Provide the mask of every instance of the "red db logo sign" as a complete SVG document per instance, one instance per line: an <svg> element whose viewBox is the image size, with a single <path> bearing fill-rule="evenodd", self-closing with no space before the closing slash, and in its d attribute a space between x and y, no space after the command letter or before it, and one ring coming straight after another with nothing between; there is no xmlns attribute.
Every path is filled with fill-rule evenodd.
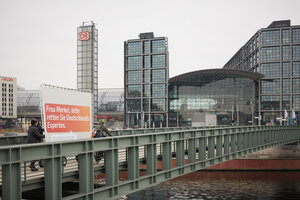
<svg viewBox="0 0 300 200"><path fill-rule="evenodd" d="M79 40L81 41L85 41L90 39L89 35L90 37L89 32L80 32L79 35Z"/></svg>

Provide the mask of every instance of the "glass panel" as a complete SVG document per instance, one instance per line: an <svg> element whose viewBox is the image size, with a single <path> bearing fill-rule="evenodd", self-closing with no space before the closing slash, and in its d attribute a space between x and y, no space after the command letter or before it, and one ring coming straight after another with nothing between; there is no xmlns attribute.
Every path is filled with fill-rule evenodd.
<svg viewBox="0 0 300 200"><path fill-rule="evenodd" d="M293 76L300 76L300 62L293 62Z"/></svg>
<svg viewBox="0 0 300 200"><path fill-rule="evenodd" d="M165 76L165 69L160 69L162 70L152 70L152 74L151 81L154 82L164 82L166 81Z"/></svg>
<svg viewBox="0 0 300 200"><path fill-rule="evenodd" d="M296 45L294 46L293 47L293 57L292 55L293 60L300 60L300 45Z"/></svg>
<svg viewBox="0 0 300 200"><path fill-rule="evenodd" d="M293 95L293 109L300 109L300 95Z"/></svg>
<svg viewBox="0 0 300 200"><path fill-rule="evenodd" d="M280 92L280 84L279 80L281 79L269 79L267 80L261 80L261 93L264 94L276 94Z"/></svg>
<svg viewBox="0 0 300 200"><path fill-rule="evenodd" d="M150 42L148 41L144 41L144 52L145 54L149 54L150 52Z"/></svg>
<svg viewBox="0 0 300 200"><path fill-rule="evenodd" d="M144 71L143 74L144 72L143 78L144 76L144 83L149 83L150 82L149 71L150 70L144 70Z"/></svg>
<svg viewBox="0 0 300 200"><path fill-rule="evenodd" d="M150 68L150 56L144 56L144 68Z"/></svg>
<svg viewBox="0 0 300 200"><path fill-rule="evenodd" d="M293 92L296 93L300 93L300 79L293 79Z"/></svg>
<svg viewBox="0 0 300 200"><path fill-rule="evenodd" d="M264 47L266 48L261 48L261 60L262 62L275 61L279 61L280 59L280 48L278 47Z"/></svg>
<svg viewBox="0 0 300 200"><path fill-rule="evenodd" d="M289 77L290 75L290 63L282 63L282 76L285 77Z"/></svg>
<svg viewBox="0 0 300 200"><path fill-rule="evenodd" d="M141 83L141 71L128 71L127 74L127 83Z"/></svg>
<svg viewBox="0 0 300 200"><path fill-rule="evenodd" d="M280 42L280 34L279 30L273 30L271 31L264 31L261 33L262 39L262 45L278 45Z"/></svg>
<svg viewBox="0 0 300 200"><path fill-rule="evenodd" d="M141 100L139 99L128 99L127 102L127 110L131 112L136 112L141 110Z"/></svg>
<svg viewBox="0 0 300 200"><path fill-rule="evenodd" d="M282 79L282 93L290 93L290 79Z"/></svg>
<svg viewBox="0 0 300 200"><path fill-rule="evenodd" d="M280 63L269 63L267 64L261 64L261 73L268 77L279 77L280 75Z"/></svg>
<svg viewBox="0 0 300 200"><path fill-rule="evenodd" d="M165 84L152 84L152 96L155 97L162 97L166 96Z"/></svg>
<svg viewBox="0 0 300 200"><path fill-rule="evenodd" d="M152 40L152 53L157 53L164 52L166 51L166 47L165 40Z"/></svg>
<svg viewBox="0 0 300 200"><path fill-rule="evenodd" d="M300 30L298 27L297 29L293 29L292 31L293 43L300 43Z"/></svg>
<svg viewBox="0 0 300 200"><path fill-rule="evenodd" d="M141 95L141 85L128 85L127 88L127 93L128 97L140 97Z"/></svg>
<svg viewBox="0 0 300 200"><path fill-rule="evenodd" d="M282 30L282 43L285 44L289 44L290 42L290 30L288 29L284 30Z"/></svg>
<svg viewBox="0 0 300 200"><path fill-rule="evenodd" d="M166 67L166 55L153 55L152 58L152 67L155 68Z"/></svg>
<svg viewBox="0 0 300 200"><path fill-rule="evenodd" d="M128 55L134 55L141 54L142 50L141 52L141 42L129 42L127 46L127 51Z"/></svg>
<svg viewBox="0 0 300 200"><path fill-rule="evenodd" d="M144 85L143 88L144 89L143 94L144 97L149 97L150 95L150 86L148 85Z"/></svg>
<svg viewBox="0 0 300 200"><path fill-rule="evenodd" d="M282 98L282 109L284 109L289 110L290 108L290 96L288 95L283 95Z"/></svg>
<svg viewBox="0 0 300 200"><path fill-rule="evenodd" d="M165 103L165 99L152 99L151 108L152 111L163 111L167 110L164 108L166 107Z"/></svg>
<svg viewBox="0 0 300 200"><path fill-rule="evenodd" d="M261 109L264 110L279 110L280 108L280 96L261 96Z"/></svg>
<svg viewBox="0 0 300 200"><path fill-rule="evenodd" d="M284 61L289 60L290 60L290 46L283 46L282 49L282 58Z"/></svg>
<svg viewBox="0 0 300 200"><path fill-rule="evenodd" d="M132 57L128 57L127 60L128 64L127 62L128 66L127 65L128 69L137 68L142 68L142 60L141 58L143 57L139 56L134 56Z"/></svg>
<svg viewBox="0 0 300 200"><path fill-rule="evenodd" d="M149 112L149 99L143 99L143 111L148 112Z"/></svg>

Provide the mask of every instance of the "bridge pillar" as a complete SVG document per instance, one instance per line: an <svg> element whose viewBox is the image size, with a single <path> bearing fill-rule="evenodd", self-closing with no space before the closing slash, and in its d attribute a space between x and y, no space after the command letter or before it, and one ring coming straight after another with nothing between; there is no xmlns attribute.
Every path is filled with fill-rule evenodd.
<svg viewBox="0 0 300 200"><path fill-rule="evenodd" d="M209 138L208 136L208 159L212 159L214 157L215 143L215 138L214 136L210 136Z"/></svg>
<svg viewBox="0 0 300 200"><path fill-rule="evenodd" d="M94 187L94 177L93 158L93 152L91 152L89 153L79 154L78 156L79 174L79 192L83 194L88 194L88 193L93 191Z"/></svg>
<svg viewBox="0 0 300 200"><path fill-rule="evenodd" d="M178 140L180 141L176 141L176 166L179 167L184 166L184 159L185 155L184 146L184 141L182 140Z"/></svg>
<svg viewBox="0 0 300 200"><path fill-rule="evenodd" d="M198 151L199 161L202 161L206 159L206 152L207 142L206 137L204 137L205 132L203 132L202 136L204 136L199 139L199 149Z"/></svg>
<svg viewBox="0 0 300 200"><path fill-rule="evenodd" d="M139 147L137 146L133 146L135 147L128 147L128 169L128 180L135 180L139 178ZM139 187L138 181L132 183L131 188L133 190L138 189Z"/></svg>
<svg viewBox="0 0 300 200"><path fill-rule="evenodd" d="M49 159L46 159L45 162L44 172L45 180L45 199L48 200L57 199L61 199L62 197L62 161L61 157L53 157Z"/></svg>
<svg viewBox="0 0 300 200"><path fill-rule="evenodd" d="M13 199L16 200L20 200L22 196L22 192L21 169L21 165L18 161L18 163L15 163L2 165L2 196L3 200L9 200Z"/></svg>
<svg viewBox="0 0 300 200"><path fill-rule="evenodd" d="M195 160L196 154L195 139L189 139L188 142L188 163L195 163L196 159Z"/></svg>
<svg viewBox="0 0 300 200"><path fill-rule="evenodd" d="M222 138L223 136L221 130L216 130L215 132L217 133L216 146L216 156L218 157L222 155ZM220 161L221 163L221 160Z"/></svg>
<svg viewBox="0 0 300 200"><path fill-rule="evenodd" d="M172 168L172 155L171 146L172 146L171 142L165 142L167 143L163 143L163 147L162 162L162 169L164 170L168 170ZM169 178L171 177L167 177L165 178Z"/></svg>
<svg viewBox="0 0 300 200"><path fill-rule="evenodd" d="M157 161L156 144L149 144L151 145L147 145L147 150L146 167L146 171L147 175L152 175L156 174L157 168ZM156 180L151 180L154 181Z"/></svg>
<svg viewBox="0 0 300 200"><path fill-rule="evenodd" d="M114 149L106 151L105 152L105 164L106 182L106 186L114 186L118 185L119 174L118 159L118 149ZM112 188L109 195L114 196L118 194L118 188L116 187L112 187Z"/></svg>

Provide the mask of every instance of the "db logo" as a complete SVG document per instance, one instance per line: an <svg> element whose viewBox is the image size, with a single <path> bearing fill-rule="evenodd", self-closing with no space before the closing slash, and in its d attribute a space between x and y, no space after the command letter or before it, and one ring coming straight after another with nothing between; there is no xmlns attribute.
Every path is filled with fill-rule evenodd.
<svg viewBox="0 0 300 200"><path fill-rule="evenodd" d="M79 35L79 40L82 41L89 40L90 39L89 36L89 32L80 32Z"/></svg>

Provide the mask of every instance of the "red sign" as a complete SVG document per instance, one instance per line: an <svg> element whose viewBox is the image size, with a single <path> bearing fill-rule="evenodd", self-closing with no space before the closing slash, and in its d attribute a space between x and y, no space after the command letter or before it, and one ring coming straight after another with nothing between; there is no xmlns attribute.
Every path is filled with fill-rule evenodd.
<svg viewBox="0 0 300 200"><path fill-rule="evenodd" d="M13 81L13 78L11 78L3 77L2 80L7 81Z"/></svg>
<svg viewBox="0 0 300 200"><path fill-rule="evenodd" d="M60 104L52 104L46 103L45 106L45 115L46 127L47 133L70 132L89 132L90 130L90 108L87 106L64 105Z"/></svg>
<svg viewBox="0 0 300 200"><path fill-rule="evenodd" d="M80 32L79 35L79 40L81 41L85 41L90 39L90 35L89 32Z"/></svg>

